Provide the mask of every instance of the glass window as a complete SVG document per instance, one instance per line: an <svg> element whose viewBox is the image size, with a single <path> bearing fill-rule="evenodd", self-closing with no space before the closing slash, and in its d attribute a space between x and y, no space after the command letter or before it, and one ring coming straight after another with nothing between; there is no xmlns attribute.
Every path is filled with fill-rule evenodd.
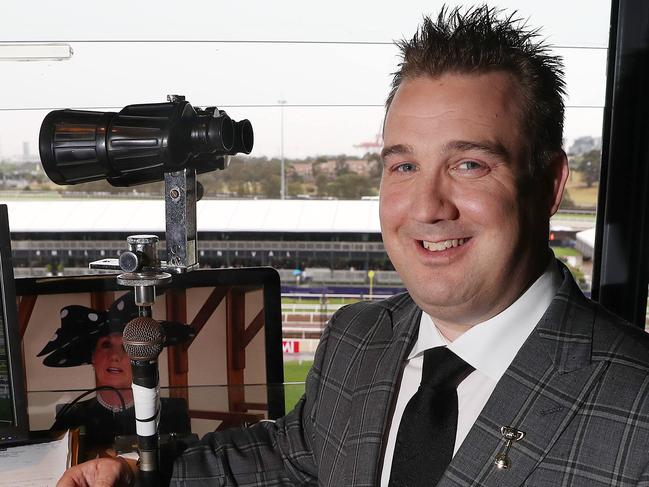
<svg viewBox="0 0 649 487"><path fill-rule="evenodd" d="M70 59L30 61L1 60L3 82L0 99L0 198L34 196L41 191L96 192L117 191L104 183L58 189L45 178L38 164L38 134L41 121L50 110L65 108L116 111L129 104L163 102L168 94L182 94L195 106L218 105L236 119L250 118L255 128L255 147L251 157L236 160L227 171L202 176L207 197L279 197L280 158L286 161L286 195L291 198L369 199L367 205L375 205L380 171L376 154L380 150L383 106L398 56L393 41L411 35L425 13L435 14L446 1L369 2L330 1L318 4L294 0L231 2L114 1L107 6L75 0L64 5L42 1L36 9L30 2L11 2L3 6L0 28L5 55L9 45L55 44L71 50ZM542 35L565 60L567 81L565 143L573 169L562 211L552 221L552 246L589 288L601 141L610 4L609 0L548 0L544 2L511 0L494 3L499 7L518 10L518 16L541 28ZM317 267L344 266L345 255L326 251L309 257ZM130 197L149 192L159 194L160 186L124 189ZM364 259L353 258L348 268L377 261L376 255L367 254ZM295 255L284 263L289 269L302 264ZM54 257L65 261L65 251ZM83 251L98 251L90 245Z"/></svg>

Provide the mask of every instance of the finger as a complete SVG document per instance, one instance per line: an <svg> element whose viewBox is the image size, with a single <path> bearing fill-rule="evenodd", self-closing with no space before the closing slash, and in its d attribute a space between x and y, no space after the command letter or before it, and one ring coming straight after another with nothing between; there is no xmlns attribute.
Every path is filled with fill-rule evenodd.
<svg viewBox="0 0 649 487"><path fill-rule="evenodd" d="M95 487L130 487L133 477L127 463L122 458L105 458L96 460L96 466L92 485Z"/></svg>
<svg viewBox="0 0 649 487"><path fill-rule="evenodd" d="M130 487L134 479L134 475L129 467L127 462L121 459L109 458L103 458L90 461L71 468L67 470L55 487Z"/></svg>
<svg viewBox="0 0 649 487"><path fill-rule="evenodd" d="M85 480L84 476L82 472L82 467L75 466L65 471L61 479L57 482L56 487L89 487L89 484Z"/></svg>

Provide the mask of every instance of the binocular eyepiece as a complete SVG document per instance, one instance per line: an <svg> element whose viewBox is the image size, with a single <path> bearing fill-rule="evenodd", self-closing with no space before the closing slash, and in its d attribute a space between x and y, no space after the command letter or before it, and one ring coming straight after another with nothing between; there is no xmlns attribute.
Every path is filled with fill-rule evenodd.
<svg viewBox="0 0 649 487"><path fill-rule="evenodd" d="M192 107L182 96L170 96L168 103L136 104L127 106L117 113L73 110L58 110L49 113L42 122L39 138L39 149L43 168L50 179L59 185L76 184L104 179L114 186L123 187L163 180L166 172L180 171L190 167L200 173L227 168L228 156L240 153L249 154L253 148L254 138L252 126L248 120L234 121L222 110L212 107L202 109Z"/></svg>

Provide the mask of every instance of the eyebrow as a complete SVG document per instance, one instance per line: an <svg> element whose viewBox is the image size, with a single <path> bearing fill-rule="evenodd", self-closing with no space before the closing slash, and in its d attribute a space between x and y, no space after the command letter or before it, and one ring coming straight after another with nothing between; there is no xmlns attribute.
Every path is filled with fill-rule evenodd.
<svg viewBox="0 0 649 487"><path fill-rule="evenodd" d="M459 140L455 141L451 141L444 145L442 149L443 153L454 151L466 151L475 150L504 159L507 161L511 160L511 156L508 150L500 142L474 141L468 141Z"/></svg>
<svg viewBox="0 0 649 487"><path fill-rule="evenodd" d="M382 160L390 156L394 155L413 154L414 150L412 146L404 144L397 144L383 148L380 155Z"/></svg>

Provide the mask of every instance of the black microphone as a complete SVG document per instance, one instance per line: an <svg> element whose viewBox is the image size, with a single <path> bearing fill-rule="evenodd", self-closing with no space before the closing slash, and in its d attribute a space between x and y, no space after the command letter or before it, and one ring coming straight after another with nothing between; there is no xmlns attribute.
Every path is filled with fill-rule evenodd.
<svg viewBox="0 0 649 487"><path fill-rule="evenodd" d="M123 333L123 342L125 350L130 359L133 376L133 381L132 385L135 410L136 426L140 456L139 467L141 474L142 485L158 485L159 473L158 450L159 450L157 426L160 411L158 366L157 359L163 347L164 337L160 323L151 317L142 316L133 319L126 326Z"/></svg>

